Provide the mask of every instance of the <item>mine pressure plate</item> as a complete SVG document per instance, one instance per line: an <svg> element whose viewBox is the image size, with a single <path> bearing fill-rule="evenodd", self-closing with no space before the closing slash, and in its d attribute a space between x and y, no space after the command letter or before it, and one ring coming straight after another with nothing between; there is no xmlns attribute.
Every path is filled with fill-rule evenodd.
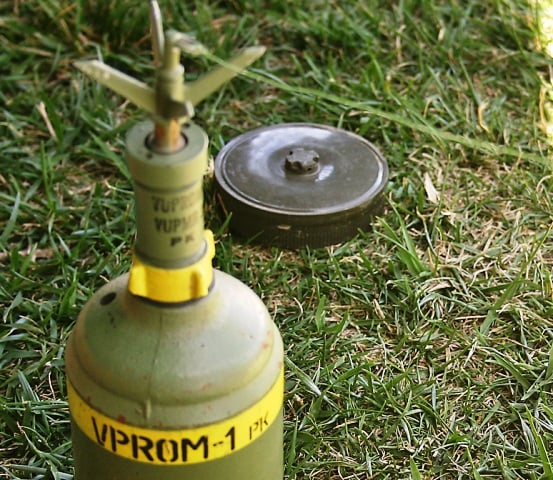
<svg viewBox="0 0 553 480"><path fill-rule="evenodd" d="M385 159L375 146L362 137L338 128L310 123L290 123L268 126L250 131L230 141L220 152L215 161L215 177L223 210L230 215L230 229L235 233L263 244L276 245L287 248L320 247L343 242L355 236L359 230L368 230L373 216L383 209L383 193L388 177L388 167Z"/></svg>

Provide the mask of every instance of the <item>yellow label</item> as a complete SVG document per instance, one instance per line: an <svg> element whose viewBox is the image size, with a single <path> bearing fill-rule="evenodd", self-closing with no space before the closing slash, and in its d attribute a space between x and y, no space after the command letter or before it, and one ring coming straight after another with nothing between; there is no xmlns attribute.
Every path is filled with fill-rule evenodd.
<svg viewBox="0 0 553 480"><path fill-rule="evenodd" d="M125 423L123 418L116 419L108 417L91 407L75 390L69 381L67 382L69 406L73 420L88 438L109 452L136 462L159 465L182 465L206 462L226 456L247 446L261 436L280 415L283 402L283 372L281 371L277 381L260 401L244 411L221 422L188 429L155 429L138 427Z"/></svg>

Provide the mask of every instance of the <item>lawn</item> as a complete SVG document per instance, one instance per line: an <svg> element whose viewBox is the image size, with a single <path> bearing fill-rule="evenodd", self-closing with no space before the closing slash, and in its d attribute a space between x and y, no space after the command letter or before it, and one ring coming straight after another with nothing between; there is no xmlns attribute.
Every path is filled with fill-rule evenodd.
<svg viewBox="0 0 553 480"><path fill-rule="evenodd" d="M244 45L263 44L268 52L244 75L197 106L195 119L210 135L212 157L231 139L255 127L286 122L308 122L335 126L357 133L375 144L389 161L386 212L374 221L374 228L342 244L320 249L285 250L275 247L261 247L231 234L219 209L211 175L205 177L205 220L216 236L216 267L242 280L262 298L283 335L286 356L285 433L284 437L286 479L553 479L553 165L551 161L553 108L552 70L539 5L529 0L368 0L272 2L160 0L167 26L193 34L219 58L228 58ZM70 479L73 473L63 357L67 338L84 303L102 284L129 270L134 231L133 192L123 157L125 132L145 115L120 97L84 77L71 64L81 58L98 58L151 84L153 72L146 0L0 0L0 478ZM189 80L215 66L212 59L183 57Z"/></svg>

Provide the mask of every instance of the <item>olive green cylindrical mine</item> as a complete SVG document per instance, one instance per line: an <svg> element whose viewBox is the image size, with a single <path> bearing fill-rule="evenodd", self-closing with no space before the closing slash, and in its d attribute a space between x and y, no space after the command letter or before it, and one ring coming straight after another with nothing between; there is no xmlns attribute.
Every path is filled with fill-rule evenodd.
<svg viewBox="0 0 553 480"><path fill-rule="evenodd" d="M169 308L134 296L127 291L127 274L109 283L91 298L83 310L68 344L66 357L76 475L77 480L155 480L235 480L249 478L260 480L281 480L283 476L282 449L283 350L280 336L261 300L246 286L226 274L216 271L214 285L209 295L198 300Z"/></svg>
<svg viewBox="0 0 553 480"><path fill-rule="evenodd" d="M209 139L203 130L191 123L194 106L264 53L264 48L251 48L186 86L179 55L182 49L196 55L206 49L184 33L164 31L157 1L150 0L151 25L157 82L154 88L98 61L78 62L78 68L147 112L153 119L134 126L127 137L126 156L136 195L137 234L131 271L105 285L87 302L78 319L66 349L67 390L71 417L76 480L283 480L283 349L280 335L261 300L248 287L224 273L213 270L214 241L211 232L204 230L202 182L207 165Z"/></svg>

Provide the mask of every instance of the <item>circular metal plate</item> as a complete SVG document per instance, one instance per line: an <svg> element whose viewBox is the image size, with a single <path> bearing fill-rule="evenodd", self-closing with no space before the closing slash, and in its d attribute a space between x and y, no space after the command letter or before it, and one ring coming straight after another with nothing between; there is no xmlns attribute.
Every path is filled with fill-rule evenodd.
<svg viewBox="0 0 553 480"><path fill-rule="evenodd" d="M231 213L230 228L236 233L263 243L292 248L307 246L318 247L342 242L354 236L358 230L369 228L371 216L381 210L383 203L383 193L388 177L387 161L374 146L362 137L334 127L304 123L291 123L263 127L246 133L232 140L221 151L215 160L215 176L223 208L227 213Z"/></svg>

